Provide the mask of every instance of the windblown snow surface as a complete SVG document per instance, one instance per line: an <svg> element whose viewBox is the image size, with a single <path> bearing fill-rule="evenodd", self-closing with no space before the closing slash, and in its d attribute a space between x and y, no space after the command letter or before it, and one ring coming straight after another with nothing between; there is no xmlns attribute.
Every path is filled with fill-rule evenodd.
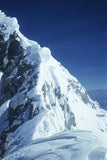
<svg viewBox="0 0 107 160"><path fill-rule="evenodd" d="M62 65L51 56L51 52L48 48L44 47L43 48L36 42L29 40L20 33L17 19L8 17L2 12L0 12L0 33L2 33L3 40L2 45L7 47L5 52L6 56L3 57L3 51L2 54L3 60L0 61L1 70L0 75L0 94L1 98L0 115L0 126L1 146L0 150L3 160L107 160L107 111L101 109L98 103L91 100L86 91L81 85L76 78L71 75ZM14 42L18 44L21 51L14 55L11 43ZM2 89L5 83L6 84L10 85L12 82L12 91L10 86L9 90ZM16 38L9 38L12 34ZM10 57L10 50L13 55ZM13 88L15 84L17 88ZM8 47L11 45L11 49ZM10 66L11 72L9 69Z"/></svg>
<svg viewBox="0 0 107 160"><path fill-rule="evenodd" d="M57 134L48 138L45 138L31 141L31 142L23 147L21 145L15 152L9 153L11 154L2 160L5 160L47 160L102 160L107 159L106 149L105 149L102 147L101 147L100 143L92 133L87 131L73 130L68 132L63 132L59 134Z"/></svg>

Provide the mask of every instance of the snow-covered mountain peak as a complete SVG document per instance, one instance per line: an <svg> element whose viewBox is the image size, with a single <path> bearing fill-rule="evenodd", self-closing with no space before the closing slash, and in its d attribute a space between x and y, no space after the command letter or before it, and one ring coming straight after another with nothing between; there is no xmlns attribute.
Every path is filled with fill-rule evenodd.
<svg viewBox="0 0 107 160"><path fill-rule="evenodd" d="M7 17L4 12L3 13L0 9L0 31L4 33L5 37L4 38L5 41L8 40L9 36L15 32L18 32L19 30L19 26L16 18Z"/></svg>
<svg viewBox="0 0 107 160"><path fill-rule="evenodd" d="M86 91L75 77L70 74L59 62L52 57L51 52L48 48L44 47L42 48L37 42L27 39L19 30L19 26L15 18L6 17L4 13L0 12L0 51L0 70L2 71L0 74L0 140L0 148L1 156L11 153L16 150L39 138L45 138L57 133L69 130L75 129L91 131L99 140L101 142L101 146L107 146L105 139L107 139L107 112L99 107L98 103L91 100Z"/></svg>

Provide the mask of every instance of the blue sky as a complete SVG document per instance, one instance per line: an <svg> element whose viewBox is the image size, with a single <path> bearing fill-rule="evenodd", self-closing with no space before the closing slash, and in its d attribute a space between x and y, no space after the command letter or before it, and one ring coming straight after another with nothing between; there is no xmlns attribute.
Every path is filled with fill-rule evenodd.
<svg viewBox="0 0 107 160"><path fill-rule="evenodd" d="M23 34L29 38L34 40L38 42L41 46L45 46L50 48L53 56L65 66L80 82L86 89L107 89L107 1L105 0L62 0L10 0L12 1L4 0L0 0L0 9L5 12L9 16L13 16L17 17L20 25L20 29Z"/></svg>

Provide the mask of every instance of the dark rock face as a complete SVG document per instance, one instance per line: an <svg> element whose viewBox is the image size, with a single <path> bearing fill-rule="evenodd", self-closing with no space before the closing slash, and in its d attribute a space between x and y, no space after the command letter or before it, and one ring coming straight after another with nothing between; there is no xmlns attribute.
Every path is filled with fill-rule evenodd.
<svg viewBox="0 0 107 160"><path fill-rule="evenodd" d="M3 37L5 36L1 33L0 36L0 70L4 72L5 72L8 67L11 66L15 59L15 56L18 56L22 54L23 53L23 49L20 44L20 42L16 40L17 36L15 32L13 35L10 35L9 39L5 42Z"/></svg>
<svg viewBox="0 0 107 160"><path fill-rule="evenodd" d="M37 82L37 74L33 75L32 78L29 78L32 74L36 66L30 65L32 64L27 64L25 59L24 50L21 45L19 40L18 42L17 37L18 37L15 32L12 36L11 34L9 38L5 43L3 33L0 33L0 69L3 73L2 80L2 85L0 95L0 106L8 100L11 99L9 106L7 120L9 125L7 129L6 127L0 136L1 141L0 144L0 149L2 150L1 157L3 156L5 152L10 148L6 146L9 141L11 136L11 135L18 127L26 121L39 113L39 109L33 110L33 100L27 98L27 91L31 90L36 84ZM29 110L27 115L23 115L25 114L25 110ZM18 96L14 97L18 92Z"/></svg>
<svg viewBox="0 0 107 160"><path fill-rule="evenodd" d="M20 61L20 59L24 50L23 49L20 44L16 39L17 35L16 37L15 32L12 36L11 34L10 37L8 41L4 42L3 39L3 35L1 36L0 51L0 70L4 73L2 78L3 84L1 91L1 95L0 97L2 97L0 104L0 105L4 103L7 100L13 97L17 92L19 87L19 83L17 82L15 81L17 81L15 76L18 76L11 73L15 70L16 65L17 67ZM17 57L15 60L15 56L17 55ZM16 60L17 58L17 62Z"/></svg>

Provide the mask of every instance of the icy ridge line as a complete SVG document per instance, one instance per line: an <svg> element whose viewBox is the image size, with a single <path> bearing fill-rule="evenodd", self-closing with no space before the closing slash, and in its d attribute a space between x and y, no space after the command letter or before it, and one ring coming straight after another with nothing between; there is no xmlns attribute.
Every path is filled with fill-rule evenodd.
<svg viewBox="0 0 107 160"><path fill-rule="evenodd" d="M0 154L2 158L12 154L10 153L16 153L16 160L17 158L17 151L21 148L23 153L23 148L37 139L49 137L57 133L61 133L63 136L63 132L69 130L82 130L86 130L86 132L92 132L93 136L95 135L97 138L101 148L107 147L106 138L107 140L107 111L101 109L97 102L92 101L84 88L75 77L70 74L60 63L51 56L51 52L48 48L44 47L42 48L38 43L28 39L21 34L19 30L19 26L15 18L6 17L4 13L0 12L0 69L3 73L0 73L0 135ZM67 141L68 150L72 148ZM73 156L73 160L77 160L79 159ZM89 142L91 146L94 143ZM57 145L57 140L54 147ZM82 147L86 147L84 144ZM47 146L49 145L46 141ZM21 154L18 152L19 156ZM100 154L103 156L105 154ZM88 137L85 138L88 140ZM28 146L28 150L30 149ZM72 136L71 141L72 143Z"/></svg>

